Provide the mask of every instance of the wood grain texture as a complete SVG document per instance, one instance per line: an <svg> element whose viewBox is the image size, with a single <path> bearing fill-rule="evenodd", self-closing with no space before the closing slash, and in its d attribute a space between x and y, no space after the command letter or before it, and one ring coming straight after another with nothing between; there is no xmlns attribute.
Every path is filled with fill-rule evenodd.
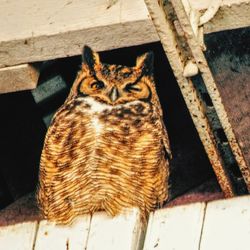
<svg viewBox="0 0 250 250"><path fill-rule="evenodd" d="M1 26L0 43L0 67L9 66L24 63L59 58L81 54L81 49L84 44L88 44L98 51L130 46L159 41L159 38L152 23L147 11L143 0L119 0L110 5L109 1L105 0L94 1L80 0L72 1L68 0L56 1L18 1L11 0L1 2L0 17L0 23L5 24ZM227 29L243 27L250 25L248 16L249 10L249 0L228 0L223 2L223 5L217 15L209 22L204 25L204 33L209 33ZM192 0L190 4L194 9L203 10L209 6L208 1L197 2Z"/></svg>
<svg viewBox="0 0 250 250"><path fill-rule="evenodd" d="M54 250L56 249L61 250L66 249L76 250L85 249L87 242L90 224L90 216L80 216L70 225L64 226L60 225L56 225L52 222L49 222L44 220L39 223L39 225L35 247L34 250Z"/></svg>
<svg viewBox="0 0 250 250"><path fill-rule="evenodd" d="M80 216L70 226L61 226L44 220L38 225L39 219L29 215L36 213L33 206L27 203L31 201L29 196L23 198L0 213L0 246L7 250L56 249L61 250L72 250L81 249L92 250L107 249L111 250L116 249L126 250L133 249L138 250L143 248L144 241L144 250L166 250L170 249L181 250L200 250L221 249L234 250L238 249L243 250L248 250L250 243L250 233L249 229L250 213L250 195L224 200L211 201L206 204L202 202L179 206L158 210L151 214L149 220L146 234L145 243L144 238L146 229L141 223L138 209L133 209L113 218L108 216L102 212L95 213L90 220L90 216Z"/></svg>
<svg viewBox="0 0 250 250"><path fill-rule="evenodd" d="M234 250L238 249L243 250L249 249L250 243L250 233L249 229L250 213L250 199L249 195L244 197L231 199L229 200L223 200L211 202L207 205L206 213L201 241L201 250L221 249Z"/></svg>
<svg viewBox="0 0 250 250"><path fill-rule="evenodd" d="M143 0L119 0L109 7L109 2L105 0L94 1L80 0L73 1L63 0L59 2L55 0L49 1L18 1L10 0L1 3L0 16L0 23L5 24L1 26L0 43L0 67L35 61L39 61L81 54L83 45L87 44L99 51L141 44L159 40L149 16Z"/></svg>
<svg viewBox="0 0 250 250"><path fill-rule="evenodd" d="M37 229L37 221L31 221L33 222L28 222L18 223L10 225L4 227L0 227L0 244L2 249L9 250L31 250L33 249L33 245L35 241L35 237Z"/></svg>
<svg viewBox="0 0 250 250"><path fill-rule="evenodd" d="M179 206L156 211L155 213L151 213L148 225L144 247L144 250L149 250L153 249L158 250L171 250L169 249L181 250L185 249L188 250L198 250L199 246L200 236L202 228L203 220L205 209L205 203L195 203L195 204Z"/></svg>
<svg viewBox="0 0 250 250"><path fill-rule="evenodd" d="M139 210L137 209L131 209L120 215L113 218L109 217L104 213L98 213L94 214L92 218L91 225L88 242L87 249L92 250L97 250L105 248L111 250L118 250L116 249L125 250L137 250L141 249L142 245L143 235L143 225L141 224Z"/></svg>
<svg viewBox="0 0 250 250"><path fill-rule="evenodd" d="M39 72L36 68L29 64L22 64L22 65L0 68L0 93L4 93L13 92L24 90L33 89L36 87L38 78L39 76Z"/></svg>

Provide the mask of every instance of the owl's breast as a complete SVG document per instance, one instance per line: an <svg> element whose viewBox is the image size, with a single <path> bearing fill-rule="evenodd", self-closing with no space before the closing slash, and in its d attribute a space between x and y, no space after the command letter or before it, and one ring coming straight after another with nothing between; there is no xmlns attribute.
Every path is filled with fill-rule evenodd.
<svg viewBox="0 0 250 250"><path fill-rule="evenodd" d="M44 213L48 217L54 218L59 216L58 220L69 220L73 214L77 214L93 212L99 209L104 209L113 215L122 209L131 205L141 207L151 211L157 201L165 199L166 162L164 160L164 153L160 123L160 119L153 105L138 101L113 107L92 100L88 101L82 98L68 103L57 112L47 134L41 159L40 172L40 179L39 204L44 207ZM70 211L67 215L62 211Z"/></svg>
<svg viewBox="0 0 250 250"><path fill-rule="evenodd" d="M124 136L127 136L133 132L139 132L142 130L147 130L151 123L153 126L157 119L156 113L152 105L148 103L140 101L136 101L120 105L113 106L102 103L99 102L90 97L86 97L84 102L89 105L89 109L84 112L84 115L89 115L89 119L90 125L93 130L94 134L98 136L102 136L106 134L106 132L111 132L118 133Z"/></svg>
<svg viewBox="0 0 250 250"><path fill-rule="evenodd" d="M90 165L90 158L92 164L96 164L97 160L106 158L110 160L112 164L119 160L117 154L133 160L146 157L142 155L152 151L150 155L159 153L162 149L161 139L162 135L160 118L152 105L145 102L137 101L121 105L113 106L100 103L90 98L82 98L71 103L63 108L57 113L53 123L48 132L44 148L45 154L49 158L53 157L53 160L59 165L66 166L83 164Z"/></svg>
<svg viewBox="0 0 250 250"><path fill-rule="evenodd" d="M162 140L162 133L159 116L152 105L138 101L130 104L103 110L101 113L93 113L91 120L92 127L95 132L93 138L95 141L91 164L87 166L91 172L92 187L95 191L93 198L96 203L101 202L108 197L122 193L132 199L137 199L132 195L142 187L152 193L156 182L155 178L158 178L159 168L164 160L164 152Z"/></svg>
<svg viewBox="0 0 250 250"><path fill-rule="evenodd" d="M141 164L156 164L163 150L162 140L161 123L157 113L152 105L146 102L136 101L125 105L121 105L117 107L108 108L99 113L93 113L91 121L94 130L95 130L96 150L95 157L101 165L105 160L110 165L118 165L122 162L125 164L141 166Z"/></svg>

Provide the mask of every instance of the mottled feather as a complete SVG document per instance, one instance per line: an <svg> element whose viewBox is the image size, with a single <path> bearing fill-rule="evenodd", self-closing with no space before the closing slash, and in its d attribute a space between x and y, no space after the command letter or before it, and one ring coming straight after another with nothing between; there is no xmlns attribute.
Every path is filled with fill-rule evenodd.
<svg viewBox="0 0 250 250"><path fill-rule="evenodd" d="M166 153L170 155L169 141L163 120L161 107L156 91L153 78L152 61L152 53L147 53L137 59L136 66L128 67L117 65L109 65L101 63L98 53L92 51L88 46L84 48L82 68L73 84L70 94L65 102L55 115L47 133L41 157L38 194L38 202L42 213L45 218L60 223L70 223L77 215L93 213L100 210L104 210L110 215L114 216L131 207L139 207L144 221L148 215L157 205L161 205L168 196L168 185L169 167Z"/></svg>

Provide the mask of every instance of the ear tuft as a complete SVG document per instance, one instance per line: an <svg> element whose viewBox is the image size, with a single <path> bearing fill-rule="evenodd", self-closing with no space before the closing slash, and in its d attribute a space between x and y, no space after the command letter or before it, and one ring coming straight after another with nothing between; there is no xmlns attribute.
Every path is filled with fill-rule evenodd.
<svg viewBox="0 0 250 250"><path fill-rule="evenodd" d="M138 57L137 56L136 65L137 68L141 68L143 72L143 74L148 75L152 75L153 73L154 56L153 52L152 51L148 52Z"/></svg>
<svg viewBox="0 0 250 250"><path fill-rule="evenodd" d="M85 45L83 49L82 57L82 61L83 63L88 65L89 67L89 68L93 69L95 65L100 63L100 59L98 53L94 52L89 46Z"/></svg>

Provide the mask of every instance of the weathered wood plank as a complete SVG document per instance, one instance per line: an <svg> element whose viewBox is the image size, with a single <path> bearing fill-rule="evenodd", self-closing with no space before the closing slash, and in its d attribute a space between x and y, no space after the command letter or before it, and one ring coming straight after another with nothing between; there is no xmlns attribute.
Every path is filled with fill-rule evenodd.
<svg viewBox="0 0 250 250"><path fill-rule="evenodd" d="M250 9L250 0L222 0L224 1L217 0L218 3L220 3L220 7L214 16L212 15L210 20L204 24L204 33L210 33L225 30L246 27L250 26L250 21L249 17ZM191 8L204 13L204 10L215 7L216 1L206 0L188 0L190 4Z"/></svg>
<svg viewBox="0 0 250 250"><path fill-rule="evenodd" d="M40 222L37 235L37 239L35 245L35 250L56 250L54 249L63 250L69 250L67 249L76 250L85 249L87 242L90 224L90 216L80 216L70 225L56 225L55 223L46 221L44 220Z"/></svg>
<svg viewBox="0 0 250 250"><path fill-rule="evenodd" d="M189 250L198 250L203 221L204 214L205 210L205 203L196 203L194 204L186 205L170 208L159 210L154 213L151 213L148 225L144 247L144 250L149 250L153 249L158 250L171 250L169 249L182 250L184 249Z"/></svg>
<svg viewBox="0 0 250 250"><path fill-rule="evenodd" d="M124 0L110 1L104 0L94 1L80 0L72 1L68 0L56 1L18 1L13 0L2 2L0 12L0 23L5 24L1 26L0 43L0 67L10 66L23 63L53 59L80 54L83 44L89 44L96 50L101 51L121 47L125 47L158 41L159 39L148 13L143 0ZM250 19L247 17L250 10L249 0L226 0L222 5L217 14L214 18L204 25L204 32L208 33L222 30L249 26ZM197 1L191 0L190 6L199 11L203 11L209 6L208 1L200 1L197 5Z"/></svg>
<svg viewBox="0 0 250 250"><path fill-rule="evenodd" d="M248 250L250 245L250 232L249 228L250 224L250 196L246 196L227 200L222 200L208 203L205 217L202 236L201 241L201 250L221 249L234 250L238 249L243 250Z"/></svg>
<svg viewBox="0 0 250 250"><path fill-rule="evenodd" d="M94 214L92 218L91 225L87 247L88 250L97 250L105 248L111 250L137 250L141 249L143 243L141 242L144 238L144 233L143 226L140 219L140 215L138 209L133 209L126 214L122 214L113 218L111 218L104 213L98 213Z"/></svg>
<svg viewBox="0 0 250 250"><path fill-rule="evenodd" d="M0 227L0 243L1 249L10 250L33 250L33 246L35 239L36 232L38 223L35 221L31 221L33 222L28 222L18 223L6 226Z"/></svg>
<svg viewBox="0 0 250 250"><path fill-rule="evenodd" d="M78 0L72 1L66 0L58 1L54 0L50 1L19 1L11 0L1 2L0 15L1 30L0 39L0 67L35 61L39 61L81 54L81 51L84 44L88 44L98 51L141 44L159 40L147 11L143 0L123 0L113 1L113 5L109 6L112 1L102 0L96 1Z"/></svg>
<svg viewBox="0 0 250 250"><path fill-rule="evenodd" d="M22 64L22 65L0 68L0 93L5 93L18 91L30 89L34 89L36 87L38 78L39 76L39 71L33 66L29 64Z"/></svg>

